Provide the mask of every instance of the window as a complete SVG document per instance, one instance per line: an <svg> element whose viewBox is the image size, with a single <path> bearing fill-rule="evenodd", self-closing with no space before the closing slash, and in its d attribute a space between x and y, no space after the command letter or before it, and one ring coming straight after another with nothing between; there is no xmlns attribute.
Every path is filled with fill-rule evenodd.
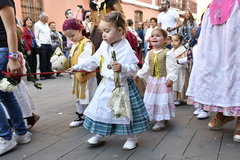
<svg viewBox="0 0 240 160"><path fill-rule="evenodd" d="M40 12L42 12L42 0L21 0L22 16L24 17L22 17L23 19L27 17L31 17L33 21L34 22L38 21Z"/></svg>
<svg viewBox="0 0 240 160"><path fill-rule="evenodd" d="M142 22L143 18L143 12L139 10L136 10L134 15L135 27L136 28L138 23L141 22Z"/></svg>

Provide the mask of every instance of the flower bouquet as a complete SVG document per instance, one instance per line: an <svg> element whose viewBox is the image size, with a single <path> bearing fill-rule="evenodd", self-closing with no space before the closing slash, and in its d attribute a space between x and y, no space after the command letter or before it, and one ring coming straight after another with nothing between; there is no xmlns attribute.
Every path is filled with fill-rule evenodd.
<svg viewBox="0 0 240 160"><path fill-rule="evenodd" d="M2 73L6 75L6 77L0 80L0 90L4 92L13 92L17 89L17 85L19 84L21 80L21 76L19 76L13 73L8 73L4 72Z"/></svg>
<svg viewBox="0 0 240 160"><path fill-rule="evenodd" d="M69 68L69 65L68 60L64 54L59 47L55 50L55 51L53 55L50 60L50 61L52 64L52 70L60 71L64 71Z"/></svg>
<svg viewBox="0 0 240 160"><path fill-rule="evenodd" d="M129 96L127 94L125 90L120 84L120 79L119 74L118 72L114 72L114 76L115 88L108 102L108 104L107 106L111 108L114 113L114 115L118 118L122 116L124 116L132 120L132 113ZM112 53L112 57L114 62L118 62L116 60L116 55L114 51Z"/></svg>

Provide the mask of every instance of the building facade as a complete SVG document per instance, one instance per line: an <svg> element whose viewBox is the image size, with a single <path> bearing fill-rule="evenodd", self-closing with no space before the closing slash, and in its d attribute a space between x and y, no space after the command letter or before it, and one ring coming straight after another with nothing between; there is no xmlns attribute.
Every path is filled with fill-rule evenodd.
<svg viewBox="0 0 240 160"><path fill-rule="evenodd" d="M43 11L47 13L49 17L49 21L55 21L57 25L57 29L61 31L61 26L65 18L64 11L69 8L75 10L77 5L82 5L85 9L89 9L88 0L15 0L17 12L17 17L21 20L28 16L32 17L33 20L36 21L38 20L38 16L41 11ZM135 23L149 19L152 17L157 17L159 11L161 0L121 0L121 2L126 18L134 19ZM171 8L175 8L180 12L189 9L194 13L198 12L197 11L197 4L196 0L171 0Z"/></svg>

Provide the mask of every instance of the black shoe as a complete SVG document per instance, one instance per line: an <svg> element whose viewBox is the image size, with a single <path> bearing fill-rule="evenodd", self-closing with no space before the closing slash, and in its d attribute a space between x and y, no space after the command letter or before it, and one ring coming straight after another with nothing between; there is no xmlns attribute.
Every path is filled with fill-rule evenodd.
<svg viewBox="0 0 240 160"><path fill-rule="evenodd" d="M77 116L78 117L69 124L69 125L71 128L79 126L83 124L84 120L83 116L85 115L81 114L78 114L80 113L76 112Z"/></svg>
<svg viewBox="0 0 240 160"><path fill-rule="evenodd" d="M47 78L45 77L40 77L40 80L45 80Z"/></svg>
<svg viewBox="0 0 240 160"><path fill-rule="evenodd" d="M47 76L46 79L55 79L57 77L53 75L49 75L51 76Z"/></svg>

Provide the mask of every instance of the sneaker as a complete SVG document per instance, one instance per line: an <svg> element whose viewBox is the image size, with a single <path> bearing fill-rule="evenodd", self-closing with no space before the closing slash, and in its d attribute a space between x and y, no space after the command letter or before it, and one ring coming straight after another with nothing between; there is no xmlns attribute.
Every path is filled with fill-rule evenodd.
<svg viewBox="0 0 240 160"><path fill-rule="evenodd" d="M28 132L24 135L19 135L14 132L13 134L13 138L15 139L18 144L25 144L30 142L31 141L31 137L33 135L29 132Z"/></svg>
<svg viewBox="0 0 240 160"><path fill-rule="evenodd" d="M123 148L125 150L131 150L136 148L138 143L138 139L136 138L127 138L127 140L124 145Z"/></svg>
<svg viewBox="0 0 240 160"><path fill-rule="evenodd" d="M209 117L209 113L201 109L199 112L199 114L197 116L198 119L205 119Z"/></svg>
<svg viewBox="0 0 240 160"><path fill-rule="evenodd" d="M173 103L177 106L181 104L181 102L180 101L176 101Z"/></svg>
<svg viewBox="0 0 240 160"><path fill-rule="evenodd" d="M79 126L81 126L83 124L84 120L83 116L85 116L83 114L79 114L77 111L76 113L78 117L69 124L70 127L73 128Z"/></svg>
<svg viewBox="0 0 240 160"><path fill-rule="evenodd" d="M14 148L17 144L16 140L12 138L11 140L5 140L4 138L0 137L0 156L5 153L9 151Z"/></svg>
<svg viewBox="0 0 240 160"><path fill-rule="evenodd" d="M192 113L197 116L200 112L202 109L200 108L198 108Z"/></svg>
<svg viewBox="0 0 240 160"><path fill-rule="evenodd" d="M86 143L89 145L94 146L100 145L104 143L105 143L104 136L98 135L96 135L88 139Z"/></svg>
<svg viewBox="0 0 240 160"><path fill-rule="evenodd" d="M155 123L152 128L152 131L156 131L154 132L159 131L165 129L166 126L164 121L159 121Z"/></svg>
<svg viewBox="0 0 240 160"><path fill-rule="evenodd" d="M236 142L240 142L240 130L236 130L234 133L233 140Z"/></svg>

